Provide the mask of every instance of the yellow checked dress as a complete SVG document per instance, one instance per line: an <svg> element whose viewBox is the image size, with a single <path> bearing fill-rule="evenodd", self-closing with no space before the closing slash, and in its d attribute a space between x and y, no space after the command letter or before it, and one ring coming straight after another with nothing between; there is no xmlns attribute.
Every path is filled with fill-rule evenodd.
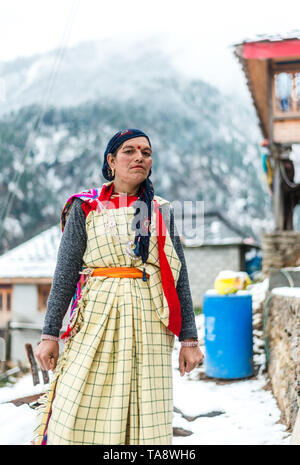
<svg viewBox="0 0 300 465"><path fill-rule="evenodd" d="M155 215L153 215L148 259L146 263L146 271L151 277L145 282L139 278L114 278L103 276L89 277L76 308L72 323L73 330L58 361L50 391L46 395L46 399L38 432L37 444L41 444L49 412L52 411L48 425L47 445L88 444L124 445L129 444L145 445L172 444L173 385L172 380L172 351L174 343L174 335L168 328L169 309L161 284L157 238L155 232ZM125 252L129 241L134 239L134 232L130 229L135 209L132 205L115 209L91 210L86 218L87 245L83 258L85 267L106 267L133 266L143 270L141 258L134 260ZM167 231L164 249L176 284L179 276L181 264ZM168 202L158 196L154 196L159 205Z"/></svg>

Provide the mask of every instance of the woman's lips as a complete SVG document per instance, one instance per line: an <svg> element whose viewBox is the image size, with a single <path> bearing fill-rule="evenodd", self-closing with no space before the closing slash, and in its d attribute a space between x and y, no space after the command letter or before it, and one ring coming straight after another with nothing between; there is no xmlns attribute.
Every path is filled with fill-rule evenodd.
<svg viewBox="0 0 300 465"><path fill-rule="evenodd" d="M136 168L141 169L145 170L143 169L145 168L139 165L132 167L132 169Z"/></svg>

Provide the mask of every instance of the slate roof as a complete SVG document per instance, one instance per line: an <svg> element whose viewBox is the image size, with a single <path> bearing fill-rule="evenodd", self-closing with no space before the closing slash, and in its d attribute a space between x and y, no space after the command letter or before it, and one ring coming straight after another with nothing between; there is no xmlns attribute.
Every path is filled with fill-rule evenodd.
<svg viewBox="0 0 300 465"><path fill-rule="evenodd" d="M12 249L0 256L0 278L23 277L52 277L55 269L58 249L62 233L61 232L59 224L58 226L54 226L35 236L29 240Z"/></svg>

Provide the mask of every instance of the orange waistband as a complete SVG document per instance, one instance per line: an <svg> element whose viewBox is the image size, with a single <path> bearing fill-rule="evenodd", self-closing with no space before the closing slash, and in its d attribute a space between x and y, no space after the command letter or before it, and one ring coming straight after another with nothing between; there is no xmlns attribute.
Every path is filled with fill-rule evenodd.
<svg viewBox="0 0 300 465"><path fill-rule="evenodd" d="M98 276L119 277L140 278L144 277L143 276L143 271L135 267L98 267L100 268L95 268L92 274L92 276ZM149 274L147 272L146 274L147 278L149 278Z"/></svg>

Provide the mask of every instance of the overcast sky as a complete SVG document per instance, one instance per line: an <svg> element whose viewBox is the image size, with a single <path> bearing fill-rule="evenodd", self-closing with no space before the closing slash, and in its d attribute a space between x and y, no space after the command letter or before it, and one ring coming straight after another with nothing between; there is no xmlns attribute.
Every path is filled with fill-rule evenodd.
<svg viewBox="0 0 300 465"><path fill-rule="evenodd" d="M162 39L162 46L169 51L177 67L191 76L201 78L216 85L229 94L237 88L243 93L243 83L242 72L232 52L231 45L258 34L269 34L289 32L300 28L300 0L294 0L225 0L125 0L49 0L0 0L0 61L7 61L22 56L27 56L61 47L69 47L82 41L112 37L118 39L121 48L124 35L138 39L159 35Z"/></svg>

